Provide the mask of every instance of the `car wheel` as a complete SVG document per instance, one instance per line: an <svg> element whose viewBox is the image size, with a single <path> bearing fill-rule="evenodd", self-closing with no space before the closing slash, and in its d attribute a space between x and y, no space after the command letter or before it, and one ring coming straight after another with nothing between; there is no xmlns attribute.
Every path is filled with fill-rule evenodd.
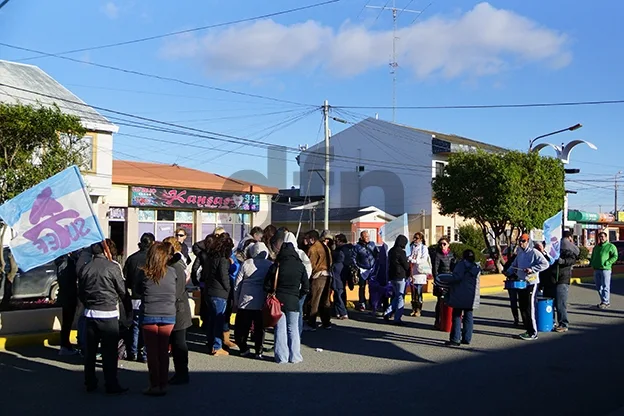
<svg viewBox="0 0 624 416"><path fill-rule="evenodd" d="M51 285L49 297L49 301L52 303L56 303L59 293L59 286L57 282L55 282Z"/></svg>

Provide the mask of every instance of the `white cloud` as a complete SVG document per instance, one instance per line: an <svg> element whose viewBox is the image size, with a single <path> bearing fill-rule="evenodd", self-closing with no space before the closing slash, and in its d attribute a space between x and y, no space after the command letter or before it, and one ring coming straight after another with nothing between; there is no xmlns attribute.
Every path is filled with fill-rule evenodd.
<svg viewBox="0 0 624 416"><path fill-rule="evenodd" d="M240 25L217 31L212 31L201 37L190 35L181 36L167 42L161 52L168 59L190 59L199 60L208 73L227 78L251 78L294 71L309 72L321 69L336 76L354 76L376 68L387 67L391 58L392 32L376 30L348 22L335 29L312 20L302 23L283 25L269 19L245 25ZM571 61L567 36L511 11L496 8L487 3L480 3L468 12L452 18L435 16L399 30L397 52L399 65L421 79L432 76L441 76L446 78L486 76L538 61L555 69L565 66Z"/></svg>
<svg viewBox="0 0 624 416"><path fill-rule="evenodd" d="M108 2L103 6L102 6L101 10L107 17L111 19L116 19L119 15L120 8L113 2Z"/></svg>

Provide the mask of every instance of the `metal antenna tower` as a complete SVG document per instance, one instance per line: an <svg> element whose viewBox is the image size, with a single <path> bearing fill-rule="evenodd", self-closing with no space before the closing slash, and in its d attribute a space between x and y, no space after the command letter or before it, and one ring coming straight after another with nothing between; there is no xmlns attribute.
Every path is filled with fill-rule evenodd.
<svg viewBox="0 0 624 416"><path fill-rule="evenodd" d="M373 6L365 5L366 8L376 9L381 10L376 20L377 20L382 13L387 10L392 11L393 23L393 31L392 54L392 59L389 64L390 68L390 73L392 76L392 121L395 122L396 112L396 93L397 71L398 65L396 57L396 46L398 38L397 33L397 21L399 16L404 12L413 13L420 15L423 11L411 10L406 8L400 9L396 7L396 0L392 0L392 7L388 7L389 1L391 0L388 0L384 6ZM407 4L409 5L414 0L412 0Z"/></svg>

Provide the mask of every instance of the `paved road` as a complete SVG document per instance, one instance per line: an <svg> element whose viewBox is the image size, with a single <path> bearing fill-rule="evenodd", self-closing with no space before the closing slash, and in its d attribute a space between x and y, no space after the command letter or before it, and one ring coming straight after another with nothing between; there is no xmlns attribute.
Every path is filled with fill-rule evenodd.
<svg viewBox="0 0 624 416"><path fill-rule="evenodd" d="M204 354L201 336L193 336L191 344L192 385L172 389L166 398L145 398L139 393L147 383L146 366L124 362L120 374L121 383L131 387L131 393L122 397L107 397L103 393L89 394L83 392L80 361L57 356L55 348L33 347L0 353L0 414L45 414L51 416L78 412L92 415L131 414L162 415L235 415L244 414L303 415L336 414L378 415L396 412L477 415L618 415L624 407L624 395L621 391L624 368L624 280L614 281L612 308L605 312L588 306L597 304L597 295L590 285L571 287L570 314L573 327L567 334L544 333L537 341L524 342L512 338L519 330L511 326L506 294L485 296L477 313L473 344L469 348L451 349L442 345L448 335L432 330L434 303L427 303L425 317L406 318L407 326L398 328L364 314L352 313L352 320L340 323L331 330L304 334L304 364L283 365L237 357L211 357Z"/></svg>

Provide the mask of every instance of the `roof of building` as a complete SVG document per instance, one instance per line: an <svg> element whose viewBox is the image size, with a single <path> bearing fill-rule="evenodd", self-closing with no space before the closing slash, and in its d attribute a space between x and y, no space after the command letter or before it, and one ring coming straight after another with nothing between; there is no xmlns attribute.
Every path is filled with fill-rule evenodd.
<svg viewBox="0 0 624 416"><path fill-rule="evenodd" d="M272 207L271 218L274 223L280 223L303 222L310 222L312 210L308 209L296 210L291 210L304 204L292 204L277 202L273 202ZM363 216L369 213L379 211L376 207L366 207L330 208L330 221L346 222ZM320 201L315 210L315 220L317 223L324 221L324 204Z"/></svg>
<svg viewBox="0 0 624 416"><path fill-rule="evenodd" d="M365 129L366 124L372 125L371 124L381 127L389 125L401 128L406 130L405 139L410 137L409 133L417 132L433 136L438 139L452 143L462 145L472 146L481 149L494 152L506 152L510 149L507 149L497 146L452 134L441 133L437 132L413 127L405 125L377 119L373 118L367 118L355 124L354 126L362 125ZM309 151L315 148L324 146L324 142L319 142L310 148ZM419 140L419 138L413 135L414 140ZM305 154L305 151L301 153Z"/></svg>
<svg viewBox="0 0 624 416"><path fill-rule="evenodd" d="M397 124L400 126L434 136L438 139L447 141L453 143L471 146L482 149L497 152L507 152L508 149L478 141L460 136L452 134L448 134L416 128L408 126Z"/></svg>
<svg viewBox="0 0 624 416"><path fill-rule="evenodd" d="M112 184L183 188L202 190L270 194L278 194L278 189L273 187L254 184L194 169L182 167L175 164L165 164L118 160L113 160Z"/></svg>
<svg viewBox="0 0 624 416"><path fill-rule="evenodd" d="M4 85L0 85L0 102L8 104L39 105L50 107L56 104L62 112L79 117L86 129L97 131L116 133L118 128L103 116L38 67L32 65L0 60L0 82Z"/></svg>

